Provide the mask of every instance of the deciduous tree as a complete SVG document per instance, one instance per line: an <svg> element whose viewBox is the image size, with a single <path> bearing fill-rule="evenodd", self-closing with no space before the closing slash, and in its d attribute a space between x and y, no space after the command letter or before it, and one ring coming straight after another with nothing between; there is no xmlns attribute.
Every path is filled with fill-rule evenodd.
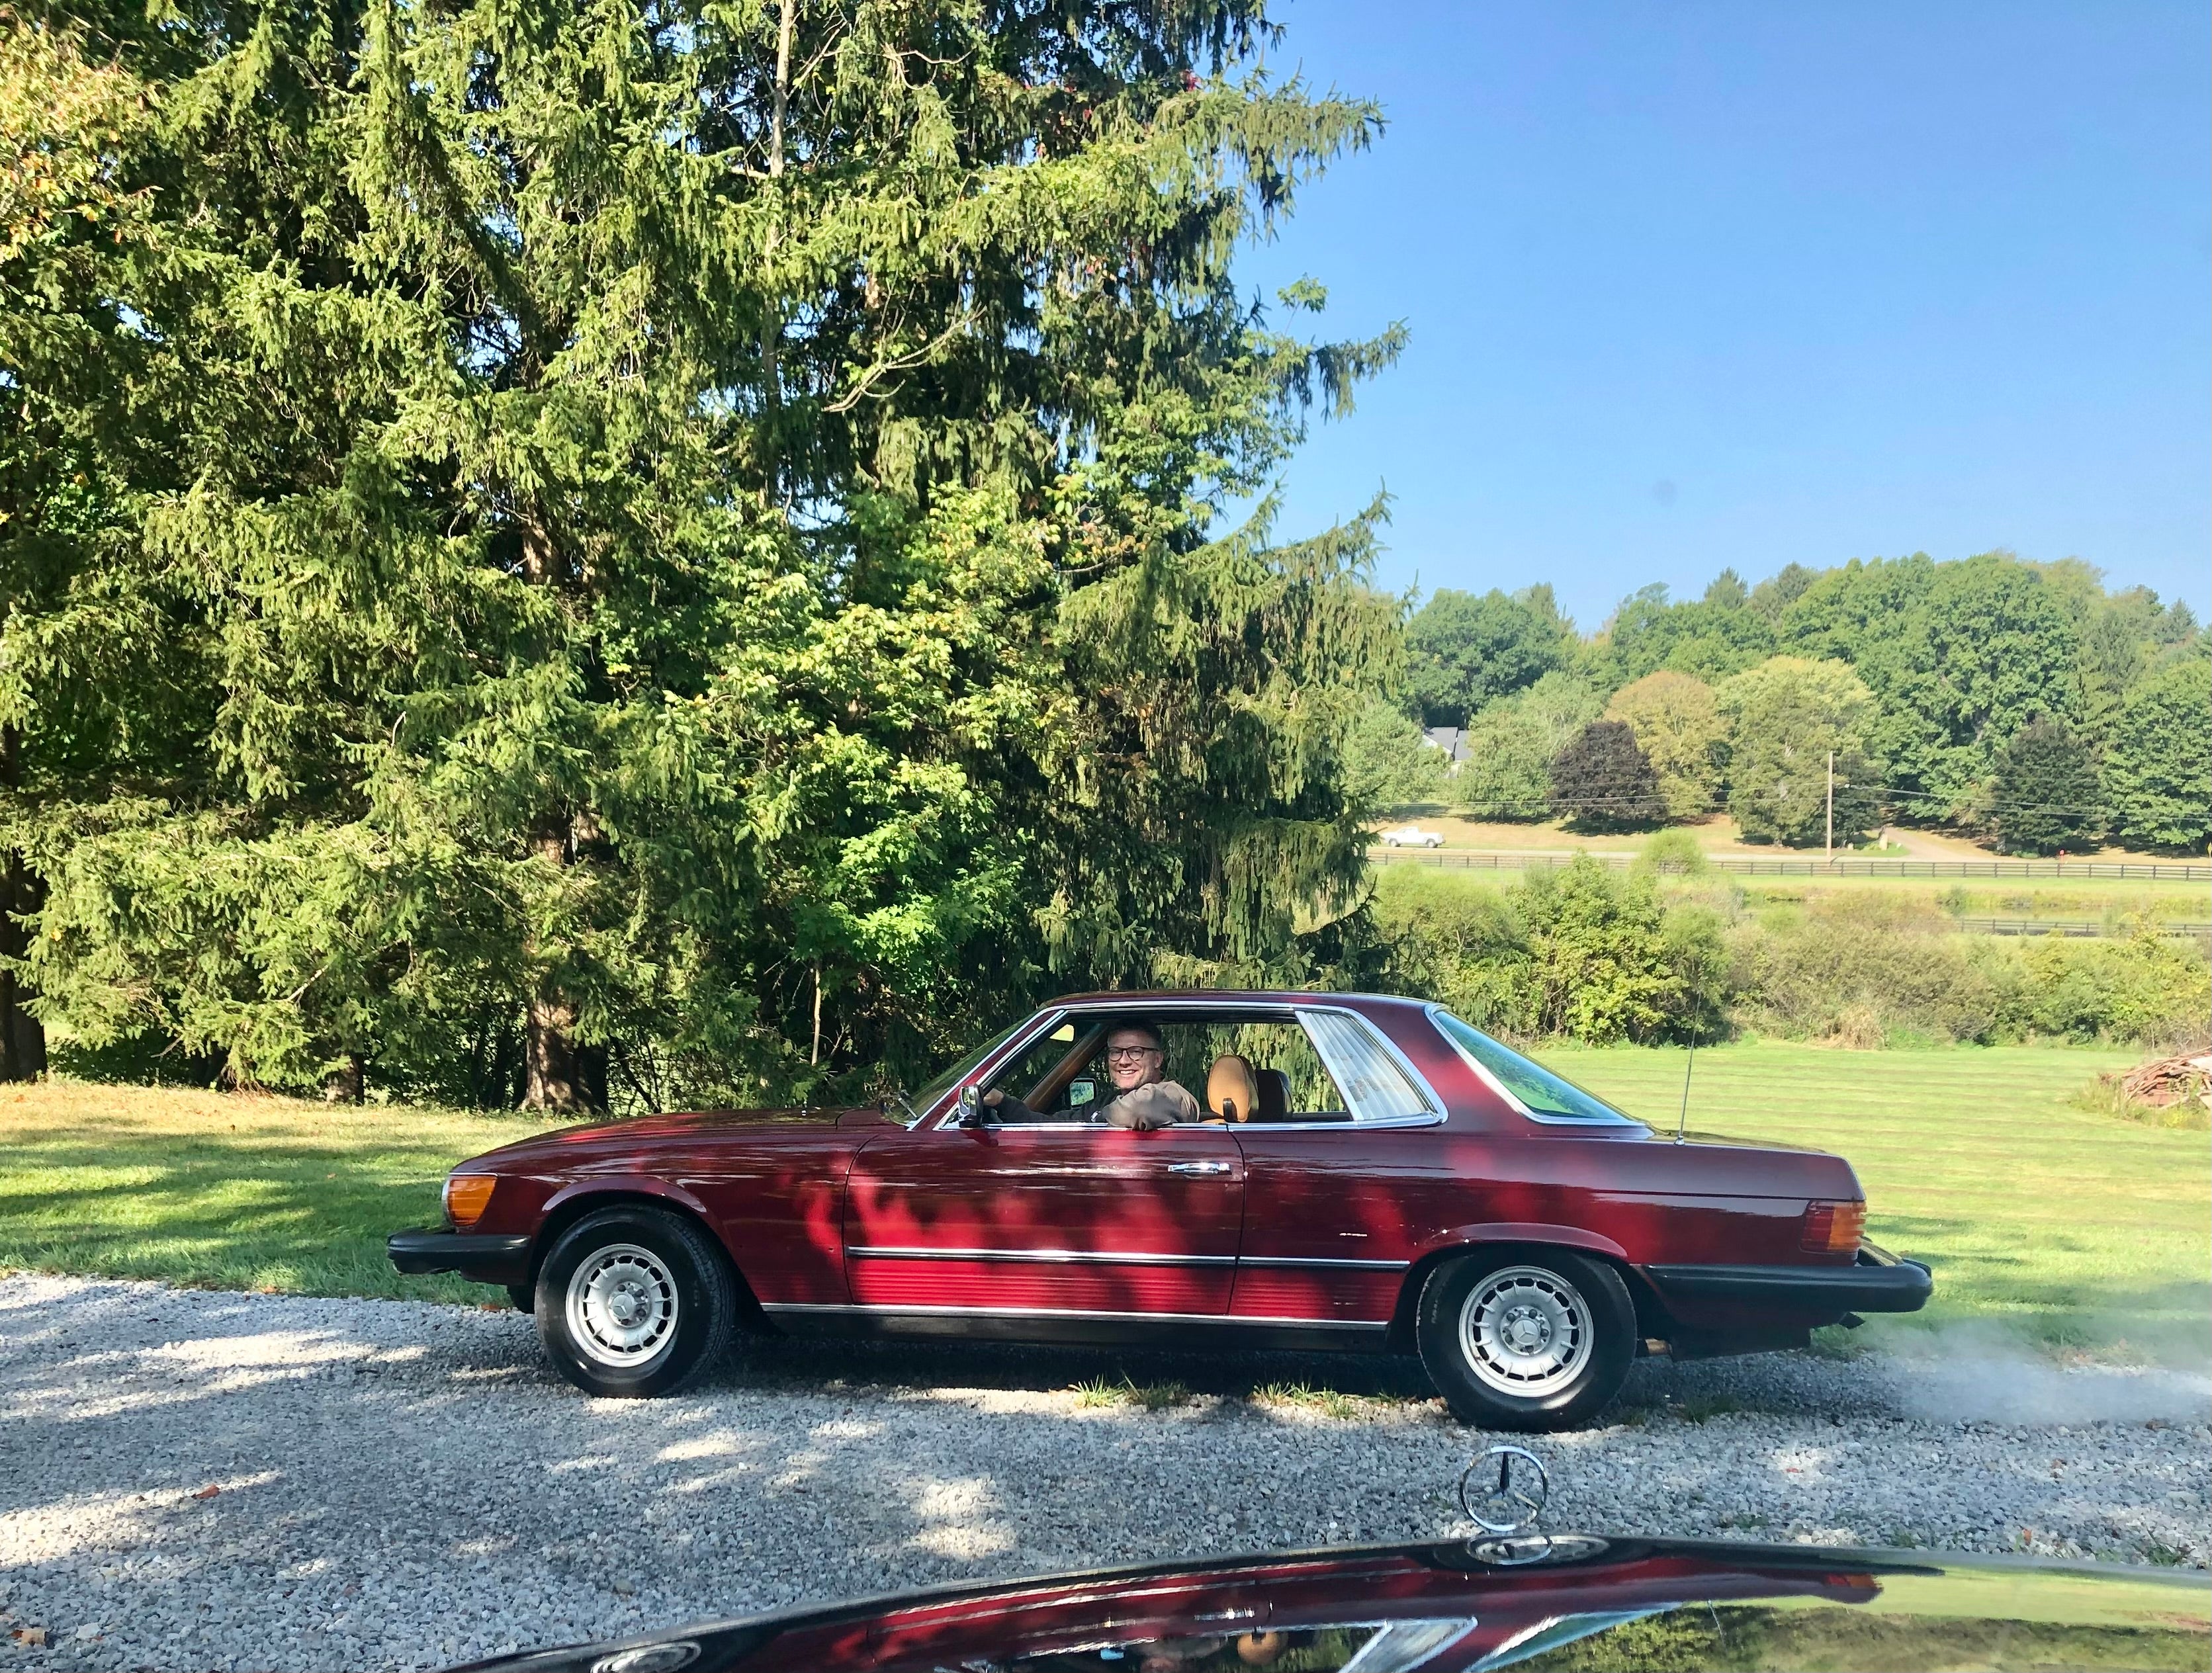
<svg viewBox="0 0 2212 1673"><path fill-rule="evenodd" d="M1601 706L1595 694L1575 676L1554 670L1515 697L1493 701L1476 716L1468 730L1467 758L1450 784L1453 797L1477 818L1534 821L1551 816L1550 763L1562 747L1583 726L1598 717Z"/></svg>
<svg viewBox="0 0 2212 1673"><path fill-rule="evenodd" d="M2071 718L2077 699L2080 630L2063 596L2038 572L2006 553L1992 553L1941 565L1919 554L1904 560L1853 563L1825 575L1783 613L1785 646L1803 658L1847 662L1877 700L1865 737L1871 755L1886 762L1890 790L1904 809L1930 820L1966 815L2002 743L2039 714Z"/></svg>
<svg viewBox="0 0 2212 1673"><path fill-rule="evenodd" d="M1833 755L1833 830L1838 843L1860 841L1875 823L1881 806L1881 771L1863 742L1875 712L1873 695L1846 664L1778 656L1723 683L1716 694L1732 730L1728 808L1746 836L1801 846L1822 843L1827 828L1830 758Z"/></svg>
<svg viewBox="0 0 2212 1673"><path fill-rule="evenodd" d="M1584 726L1553 757L1549 766L1553 815L1571 821L1582 829L1597 831L1631 829L1663 819L1668 808L1656 773L1626 722L1603 718Z"/></svg>
<svg viewBox="0 0 2212 1673"><path fill-rule="evenodd" d="M1510 595L1495 589L1480 596L1447 589L1440 591L1411 618L1407 628L1408 689L1430 724L1462 725L1490 702L1521 691L1571 660L1576 645L1572 626L1559 612L1551 587L1539 585Z"/></svg>
<svg viewBox="0 0 2212 1673"><path fill-rule="evenodd" d="M2201 854L2212 840L2212 664L2201 651L2173 662L2144 680L2131 693L2115 724L2103 771L2104 792L2115 834L2128 842Z"/></svg>
<svg viewBox="0 0 2212 1673"><path fill-rule="evenodd" d="M1668 816L1676 819L1695 818L1716 809L1720 771L1727 753L1728 724L1710 685L1691 676L1664 669L1633 682L1614 694L1606 710L1607 718L1627 724L1658 776Z"/></svg>

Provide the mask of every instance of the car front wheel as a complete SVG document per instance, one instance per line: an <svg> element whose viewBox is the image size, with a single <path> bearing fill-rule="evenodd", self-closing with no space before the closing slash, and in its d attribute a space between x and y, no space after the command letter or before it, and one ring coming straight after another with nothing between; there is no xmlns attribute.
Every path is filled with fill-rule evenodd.
<svg viewBox="0 0 2212 1673"><path fill-rule="evenodd" d="M1601 1262L1559 1250L1462 1257L1431 1272L1419 1298L1416 1337L1422 1361L1455 1415L1468 1425L1491 1429L1547 1432L1571 1427L1597 1412L1616 1395L1635 1356L1634 1311L1620 1275Z"/></svg>
<svg viewBox="0 0 2212 1673"><path fill-rule="evenodd" d="M726 1260L702 1228L679 1215L643 1205L625 1203L590 1214L562 1234L538 1271L532 1308L547 1357L565 1378L592 1395L616 1397L645 1397L671 1393L712 1365L729 1343L736 1313L735 1288Z"/></svg>

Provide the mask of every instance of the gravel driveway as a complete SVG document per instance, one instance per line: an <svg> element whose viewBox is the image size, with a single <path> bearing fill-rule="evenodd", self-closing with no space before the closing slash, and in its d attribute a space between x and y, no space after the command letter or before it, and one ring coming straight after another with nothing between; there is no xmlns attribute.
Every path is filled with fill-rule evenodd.
<svg viewBox="0 0 2212 1673"><path fill-rule="evenodd" d="M46 1648L15 1647L0 1668L404 1669L812 1599L1109 1561L1464 1532L1452 1489L1479 1439L1449 1423L1407 1367L1390 1361L1121 1356L997 1349L772 1346L685 1397L653 1403L591 1401L542 1370L530 1321L510 1312L168 1290L156 1286L12 1276L0 1282L0 1632L43 1627ZM1552 1526L2039 1552L2205 1565L2212 1510L2211 1384L2172 1373L2063 1373L1962 1340L1947 1363L1785 1355L1686 1366L1641 1364L1605 1428L1536 1442L1556 1475ZM1157 1412L1072 1388L1127 1372L1141 1382L1176 1378L1198 1392ZM1347 1417L1261 1391L1301 1379L1358 1394Z"/></svg>

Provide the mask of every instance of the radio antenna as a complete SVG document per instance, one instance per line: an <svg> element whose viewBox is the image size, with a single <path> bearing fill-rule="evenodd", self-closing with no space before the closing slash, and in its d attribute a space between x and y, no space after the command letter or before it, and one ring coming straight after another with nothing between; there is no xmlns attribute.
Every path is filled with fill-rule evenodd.
<svg viewBox="0 0 2212 1673"><path fill-rule="evenodd" d="M1686 1115L1698 1029L1698 1000L1701 987L1701 968L1694 964L1691 967L1692 989L1689 1042L1675 1143L1680 1144L1685 1142Z"/></svg>

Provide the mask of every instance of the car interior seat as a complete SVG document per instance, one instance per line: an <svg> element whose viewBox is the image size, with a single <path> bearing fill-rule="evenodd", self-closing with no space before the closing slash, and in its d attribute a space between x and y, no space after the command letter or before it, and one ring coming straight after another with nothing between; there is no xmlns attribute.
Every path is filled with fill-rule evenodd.
<svg viewBox="0 0 2212 1673"><path fill-rule="evenodd" d="M1254 1072L1250 1061L1237 1054L1224 1054L1216 1058L1207 1076L1205 1103L1210 1113L1226 1121L1243 1123L1253 1119L1258 1099Z"/></svg>
<svg viewBox="0 0 2212 1673"><path fill-rule="evenodd" d="M1253 1119L1264 1122L1283 1121L1289 1118L1289 1078L1285 1070L1271 1068L1261 1068L1254 1071L1255 1097Z"/></svg>

